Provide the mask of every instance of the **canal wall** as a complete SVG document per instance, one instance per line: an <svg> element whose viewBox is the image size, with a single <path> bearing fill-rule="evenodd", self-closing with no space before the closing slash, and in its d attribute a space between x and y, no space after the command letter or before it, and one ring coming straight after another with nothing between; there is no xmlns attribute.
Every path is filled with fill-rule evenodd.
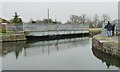
<svg viewBox="0 0 120 72"><path fill-rule="evenodd" d="M24 34L15 34L11 35L5 35L0 37L1 42L11 42L18 41L22 41L26 40L26 38Z"/></svg>
<svg viewBox="0 0 120 72"><path fill-rule="evenodd" d="M99 50L111 56L113 56L119 58L120 58L120 48L118 46L118 39L117 38L119 37L103 37L100 35L95 35L97 36L93 36L92 41L92 46L98 50Z"/></svg>
<svg viewBox="0 0 120 72"><path fill-rule="evenodd" d="M115 65L113 66L120 67L120 58L119 58L112 56L109 55L93 47L92 50L93 53L95 57L96 57L100 60L101 60L102 63L106 62L105 63L108 68L110 68L108 67Z"/></svg>

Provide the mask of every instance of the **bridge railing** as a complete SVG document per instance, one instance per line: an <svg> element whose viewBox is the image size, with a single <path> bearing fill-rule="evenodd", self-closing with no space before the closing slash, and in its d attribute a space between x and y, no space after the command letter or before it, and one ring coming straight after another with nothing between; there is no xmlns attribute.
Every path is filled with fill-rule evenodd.
<svg viewBox="0 0 120 72"><path fill-rule="evenodd" d="M54 31L67 30L87 30L89 28L89 24L24 24L24 28L23 26L24 31Z"/></svg>

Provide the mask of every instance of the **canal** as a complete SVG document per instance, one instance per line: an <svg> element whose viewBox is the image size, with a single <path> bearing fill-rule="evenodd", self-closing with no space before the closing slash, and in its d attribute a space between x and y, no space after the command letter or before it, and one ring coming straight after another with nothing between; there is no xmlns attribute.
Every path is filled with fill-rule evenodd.
<svg viewBox="0 0 120 72"><path fill-rule="evenodd" d="M118 70L118 67L120 67L120 60L115 58L111 58L111 57L98 51L93 48L92 47L92 39L88 37L81 37L79 38L75 38L63 39L55 40L45 41L27 42L24 41L20 42L8 42L2 43L2 55L0 55L2 59L2 69L5 70Z"/></svg>

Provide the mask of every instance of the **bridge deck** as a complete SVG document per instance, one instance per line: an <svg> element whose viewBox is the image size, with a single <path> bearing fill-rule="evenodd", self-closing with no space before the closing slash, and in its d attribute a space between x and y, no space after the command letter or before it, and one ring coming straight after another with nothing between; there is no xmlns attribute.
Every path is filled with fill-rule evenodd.
<svg viewBox="0 0 120 72"><path fill-rule="evenodd" d="M61 35L74 34L83 34L81 33L85 34L83 33L89 33L89 30L85 30L83 31L28 31L24 32L26 33L26 36L42 36L55 35Z"/></svg>

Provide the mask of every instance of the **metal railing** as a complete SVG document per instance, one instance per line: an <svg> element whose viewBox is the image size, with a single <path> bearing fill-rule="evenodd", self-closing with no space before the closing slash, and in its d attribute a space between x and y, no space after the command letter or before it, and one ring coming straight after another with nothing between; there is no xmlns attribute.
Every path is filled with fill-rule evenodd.
<svg viewBox="0 0 120 72"><path fill-rule="evenodd" d="M63 30L61 31L72 30L84 30L89 28L89 24L24 24L23 30L26 31L60 31Z"/></svg>

